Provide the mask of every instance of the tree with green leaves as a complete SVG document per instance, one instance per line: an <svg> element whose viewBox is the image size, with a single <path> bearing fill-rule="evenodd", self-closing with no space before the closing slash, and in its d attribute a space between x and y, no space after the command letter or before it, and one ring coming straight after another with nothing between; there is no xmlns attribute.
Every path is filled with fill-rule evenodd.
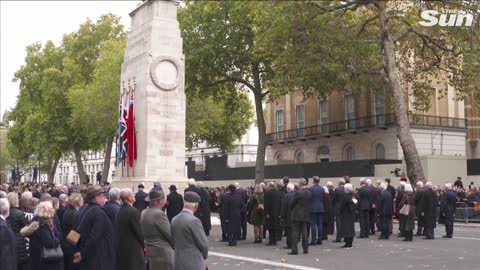
<svg viewBox="0 0 480 270"><path fill-rule="evenodd" d="M429 109L429 98L433 91L432 82L444 79L444 74L448 74L448 83L455 86L461 99L466 94L478 92L479 83L475 77L479 70L478 61L479 54L478 44L472 43L479 37L478 24L474 27L423 27L419 25L421 11L426 9L443 10L466 10L478 17L479 5L477 1L454 2L450 1L419 1L415 2L395 1L355 0L353 1L329 1L271 2L269 8L263 9L262 21L260 25L264 32L261 43L266 49L276 55L273 67L276 77L274 84L278 94L300 89L307 95L327 96L334 91L342 91L348 87L355 91L374 87L386 89L391 96L397 124L397 134L407 166L407 173L411 181L425 181L415 142L411 134L406 103L406 89L410 88L417 101L414 105L420 110Z"/></svg>
<svg viewBox="0 0 480 270"><path fill-rule="evenodd" d="M260 9L257 2L243 1L187 1L184 8L179 9L179 19L181 31L184 42L184 50L186 58L186 90L187 96L197 93L204 95L216 97L221 96L230 91L246 90L253 92L257 126L259 134L256 162L255 177L257 183L264 180L264 169L266 146L266 126L263 111L263 103L269 95L268 84L272 75L270 54L257 46L256 13Z"/></svg>

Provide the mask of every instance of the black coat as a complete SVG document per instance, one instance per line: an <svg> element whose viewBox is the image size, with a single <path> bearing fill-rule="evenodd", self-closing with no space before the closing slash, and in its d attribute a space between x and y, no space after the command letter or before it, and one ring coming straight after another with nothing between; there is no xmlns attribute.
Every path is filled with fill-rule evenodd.
<svg viewBox="0 0 480 270"><path fill-rule="evenodd" d="M334 217L333 210L331 202L330 193L325 193L324 196L324 213L323 222L326 226L327 232L327 234L333 234L334 232Z"/></svg>
<svg viewBox="0 0 480 270"><path fill-rule="evenodd" d="M30 251L32 267L32 270L63 270L63 259L53 262L41 262L41 255L43 248L57 248L60 244L60 240L62 237L61 233L53 225L53 233L45 219L35 216L32 221L39 221L39 227L30 238Z"/></svg>
<svg viewBox="0 0 480 270"><path fill-rule="evenodd" d="M425 211L423 210L424 202L424 196L425 192L424 188L420 188L422 189L417 189L417 192L416 190L414 200L415 208L416 212L415 213L417 217L418 226L419 226L423 227L425 222L424 221L424 216L421 215L421 213Z"/></svg>
<svg viewBox="0 0 480 270"><path fill-rule="evenodd" d="M379 215L382 216L391 217L394 213L393 202L391 194L388 190L383 190L380 194L377 207Z"/></svg>
<svg viewBox="0 0 480 270"><path fill-rule="evenodd" d="M406 231L413 231L415 228L415 213L416 213L414 201L414 196L413 192L405 192L399 205L399 207L398 212L405 205L410 205L410 210L408 216L402 215L400 215L400 219L404 220L403 226L405 227L401 228Z"/></svg>
<svg viewBox="0 0 480 270"><path fill-rule="evenodd" d="M292 227L292 219L291 204L292 204L295 193L296 192L290 192L286 193L282 201L281 214L281 225L288 228Z"/></svg>
<svg viewBox="0 0 480 270"><path fill-rule="evenodd" d="M226 223L226 229L227 233L231 233L240 236L241 220L241 211L244 206L243 199L241 194L236 192L232 192L225 196L223 203L224 219Z"/></svg>
<svg viewBox="0 0 480 270"><path fill-rule="evenodd" d="M209 204L209 196L207 191L203 188L198 188L199 193L198 193L201 198L201 202L200 202L198 211L202 212L201 213L201 219L204 230L208 231L211 230L211 212Z"/></svg>
<svg viewBox="0 0 480 270"><path fill-rule="evenodd" d="M389 184L388 183L387 190L389 192L390 192L392 199L393 200L395 198L396 192L395 188Z"/></svg>
<svg viewBox="0 0 480 270"><path fill-rule="evenodd" d="M2 269L15 270L17 269L16 254L16 239L15 235L10 226L4 219L0 217L0 264Z"/></svg>
<svg viewBox="0 0 480 270"><path fill-rule="evenodd" d="M340 214L340 208L342 204L343 198L345 197L345 193L344 186L339 186L341 187L337 187L334 191L332 201L332 205L334 209L334 214L335 216L339 216Z"/></svg>
<svg viewBox="0 0 480 270"><path fill-rule="evenodd" d="M434 228L436 227L436 214L437 198L435 193L431 188L427 188L424 194L424 199L421 201L423 202L422 209L425 223L425 227L429 227Z"/></svg>
<svg viewBox="0 0 480 270"><path fill-rule="evenodd" d="M440 210L439 223L442 223L446 225L453 225L454 221L454 217L456 208L456 198L457 194L456 192L452 190L448 190L444 195L441 201L440 206Z"/></svg>
<svg viewBox="0 0 480 270"><path fill-rule="evenodd" d="M124 203L121 207L116 217L115 230L116 256L116 270L122 270L145 269L144 244L144 240L142 228L140 221L140 211L127 203Z"/></svg>
<svg viewBox="0 0 480 270"><path fill-rule="evenodd" d="M60 222L63 220L63 216L66 209L67 208L62 205L60 205L58 210L56 211L56 215L57 215Z"/></svg>
<svg viewBox="0 0 480 270"><path fill-rule="evenodd" d="M236 190L236 192L240 194L242 199L243 207L241 211L243 213L247 212L247 208L248 198L247 190L241 188ZM282 192L281 190L280 192Z"/></svg>
<svg viewBox="0 0 480 270"><path fill-rule="evenodd" d="M63 238L62 245L62 246L64 254L70 256L74 254L75 248L75 247L66 241L66 237L73 228L74 230L75 219L76 213L77 215L78 210L73 207L69 206L65 209L63 216L63 218L61 224L63 235L62 240Z"/></svg>
<svg viewBox="0 0 480 270"><path fill-rule="evenodd" d="M270 190L265 192L264 197L264 206L266 218L265 224L267 229L278 229L280 226L280 221L281 207L282 199L284 194L280 191L274 190Z"/></svg>
<svg viewBox="0 0 480 270"><path fill-rule="evenodd" d="M114 223L115 225L116 216L118 212L120 209L121 205L115 202L111 201L109 201L103 208L104 212L106 213L110 220L113 226Z"/></svg>
<svg viewBox="0 0 480 270"><path fill-rule="evenodd" d="M80 209L75 219L75 227L81 236L76 248L81 254L82 258L80 265L80 270L91 270L95 269L110 270L115 270L116 255L115 248L113 227L108 217L102 209L96 203L90 203L81 209Z"/></svg>
<svg viewBox="0 0 480 270"><path fill-rule="evenodd" d="M342 201L341 202L340 208L341 228L341 236L347 238L356 236L355 235L355 210L356 206L354 202L352 201L353 195L354 194L349 193L345 193L345 195Z"/></svg>
<svg viewBox="0 0 480 270"><path fill-rule="evenodd" d="M310 191L306 188L302 188L295 192L295 194L291 205L292 217L292 222L309 222L310 218L310 208L312 199L312 195Z"/></svg>
<svg viewBox="0 0 480 270"><path fill-rule="evenodd" d="M20 231L24 226L28 225L28 220L26 217L24 212L17 208L10 208L10 214L6 220L15 235L16 241L16 257L17 263L22 263L28 260L28 254L26 249L26 245L27 241L20 235Z"/></svg>
<svg viewBox="0 0 480 270"><path fill-rule="evenodd" d="M374 199L374 195L373 191L371 187L367 185L363 185L365 186L360 187L358 191L358 206L359 210L363 211L364 210L370 210Z"/></svg>
<svg viewBox="0 0 480 270"><path fill-rule="evenodd" d="M170 222L172 221L173 217L174 217L183 210L183 196L172 190L168 196L167 197L166 207L167 211L167 216Z"/></svg>
<svg viewBox="0 0 480 270"><path fill-rule="evenodd" d="M200 188L198 188L194 186L189 186L183 191L186 192L194 192L198 194L201 198L201 193ZM198 219L202 220L202 212L200 206L194 214ZM203 221L202 224L203 226Z"/></svg>
<svg viewBox="0 0 480 270"><path fill-rule="evenodd" d="M140 191L136 193L135 198L135 203L132 205L141 212L148 207L148 203L145 200L145 198L149 195L143 191Z"/></svg>

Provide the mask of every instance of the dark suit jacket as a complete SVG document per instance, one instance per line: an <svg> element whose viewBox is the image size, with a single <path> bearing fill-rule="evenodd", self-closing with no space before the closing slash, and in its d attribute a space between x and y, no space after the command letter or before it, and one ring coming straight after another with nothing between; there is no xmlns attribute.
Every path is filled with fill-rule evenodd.
<svg viewBox="0 0 480 270"><path fill-rule="evenodd" d="M63 270L63 259L56 262L42 262L41 255L43 248L57 248L60 244L60 240L62 236L60 232L54 226L54 235L52 235L52 232L47 222L42 218L35 216L32 221L39 221L39 228L30 238L30 251L32 267L32 270Z"/></svg>
<svg viewBox="0 0 480 270"><path fill-rule="evenodd" d="M242 200L242 194L235 192L228 194L225 198L224 203L223 201L224 213L225 213L224 218L225 219L227 232L233 234L240 235L241 221L241 211L243 207L244 209L244 204Z"/></svg>
<svg viewBox="0 0 480 270"><path fill-rule="evenodd" d="M308 222L310 219L310 209L312 200L312 196L311 191L306 188L302 188L295 192L295 193L292 204L291 203L292 218L292 222Z"/></svg>
<svg viewBox="0 0 480 270"><path fill-rule="evenodd" d="M179 194L175 191L171 191L169 195L167 197L167 202L168 206L166 206L168 219L169 219L170 223L174 217L183 210L183 196Z"/></svg>
<svg viewBox="0 0 480 270"><path fill-rule="evenodd" d="M360 187L358 191L358 195L359 199L358 200L358 204L359 210L370 210L371 208L372 202L374 198L374 195L370 186L365 185L361 187Z"/></svg>
<svg viewBox="0 0 480 270"><path fill-rule="evenodd" d="M388 183L387 190L388 191L389 191L392 197L392 200L395 198L396 192L395 188L389 184Z"/></svg>
<svg viewBox="0 0 480 270"><path fill-rule="evenodd" d="M140 191L136 193L135 198L135 203L132 205L136 208L141 212L142 211L148 207L148 203L145 200L145 198L149 195L143 191Z"/></svg>
<svg viewBox="0 0 480 270"><path fill-rule="evenodd" d="M421 208L422 208L422 212L424 216L425 222L425 227L434 228L436 227L436 213L437 199L436 195L432 189L428 188L425 192L423 201L422 202L423 204Z"/></svg>
<svg viewBox="0 0 480 270"><path fill-rule="evenodd" d="M440 220L444 221L444 224L449 225L453 225L454 220L454 216L456 208L456 200L457 194L456 192L452 190L448 190L444 195L440 204Z"/></svg>
<svg viewBox="0 0 480 270"><path fill-rule="evenodd" d="M104 207L103 209L109 218L113 226L114 223L115 225L116 216L118 212L120 209L121 205L115 202L109 201Z"/></svg>
<svg viewBox="0 0 480 270"><path fill-rule="evenodd" d="M292 227L292 219L291 204L292 204L295 193L296 192L290 192L286 193L282 202L281 213L281 225L284 227Z"/></svg>
<svg viewBox="0 0 480 270"><path fill-rule="evenodd" d="M391 193L387 190L385 190L380 193L380 197L378 201L378 207L377 205L378 212L380 216L392 216L394 212L393 205L393 201L391 195Z"/></svg>
<svg viewBox="0 0 480 270"><path fill-rule="evenodd" d="M68 206L64 212L62 222L61 220L61 225L63 236L62 247L65 255L73 255L75 250L74 246L69 243L66 241L66 237L72 229L74 229L75 216L78 211L78 210L70 206Z"/></svg>
<svg viewBox="0 0 480 270"><path fill-rule="evenodd" d="M3 218L0 217L0 263L3 269L10 269L15 270L17 269L16 254L16 238L14 233L10 227Z"/></svg>
<svg viewBox="0 0 480 270"><path fill-rule="evenodd" d="M116 260L117 270L145 269L144 246L144 240L141 223L140 222L140 211L133 207L127 203L124 203L121 207L117 214L115 226L115 240L117 247L116 249L117 261Z"/></svg>
<svg viewBox="0 0 480 270"><path fill-rule="evenodd" d="M266 191L264 195L264 206L266 217L266 225L267 229L271 229L278 228L280 225L280 216L281 204L284 193L273 189L273 190Z"/></svg>
<svg viewBox="0 0 480 270"><path fill-rule="evenodd" d="M241 188L239 189L237 189L236 192L240 194L242 199L243 206L241 210L242 213L245 213L247 210L247 206L248 198L247 191L245 189Z"/></svg>
<svg viewBox="0 0 480 270"><path fill-rule="evenodd" d="M340 216L340 210L342 203L344 196L345 198L345 193L344 186L340 186L335 189L333 194L332 205L334 209L334 215L336 216Z"/></svg>
<svg viewBox="0 0 480 270"><path fill-rule="evenodd" d="M324 200L325 192L323 187L318 184L315 184L309 188L312 194L312 202L310 210L310 212L315 213L323 213L325 212L324 205Z"/></svg>

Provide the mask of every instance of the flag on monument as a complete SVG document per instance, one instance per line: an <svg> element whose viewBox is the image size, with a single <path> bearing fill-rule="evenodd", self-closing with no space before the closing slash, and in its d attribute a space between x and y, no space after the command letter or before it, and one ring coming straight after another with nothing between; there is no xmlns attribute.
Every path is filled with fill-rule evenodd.
<svg viewBox="0 0 480 270"><path fill-rule="evenodd" d="M121 137L122 145L121 158L123 162L123 165L125 165L125 159L127 158L128 140L127 134L128 124L128 117L129 101L130 99L128 94L123 96L122 107L122 114L121 125L122 123Z"/></svg>
<svg viewBox="0 0 480 270"><path fill-rule="evenodd" d="M136 133L134 114L134 91L135 89L133 88L130 94L130 99L128 113L127 126L127 130L128 152L128 163L130 167L133 167L134 160L137 160Z"/></svg>
<svg viewBox="0 0 480 270"><path fill-rule="evenodd" d="M116 166L118 166L119 165L121 161L122 151L122 141L121 137L122 131L122 122L123 116L122 118L123 106L122 102L123 100L123 94L122 94L119 99L119 106L118 121L118 125L116 137Z"/></svg>

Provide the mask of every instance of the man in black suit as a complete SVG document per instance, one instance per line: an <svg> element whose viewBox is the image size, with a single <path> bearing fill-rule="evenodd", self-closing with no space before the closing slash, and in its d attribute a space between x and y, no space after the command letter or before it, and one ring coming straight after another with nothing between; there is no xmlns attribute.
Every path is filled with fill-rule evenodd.
<svg viewBox="0 0 480 270"><path fill-rule="evenodd" d="M424 227L425 235L425 239L434 240L434 229L436 226L436 214L437 198L435 193L432 188L432 183L428 181L425 185L425 190L422 209L421 216L425 217L424 218L424 222L425 228Z"/></svg>
<svg viewBox="0 0 480 270"><path fill-rule="evenodd" d="M225 220L226 215L224 205L226 198L229 194L229 190L228 189L224 191L226 192L222 192L219 197L219 202L218 206L219 212L219 216L221 224L222 237L221 242L227 242L228 240L226 224L226 218Z"/></svg>
<svg viewBox="0 0 480 270"><path fill-rule="evenodd" d="M246 190L242 188L238 182L235 182L234 184L236 188L236 192L240 194L242 199L243 204L243 208L241 210L241 233L240 240L246 240L247 234L247 223L246 216L248 199L248 195Z"/></svg>
<svg viewBox="0 0 480 270"><path fill-rule="evenodd" d="M284 197L282 201L280 217L281 217L281 224L285 232L286 242L286 249L291 249L292 247L292 221L291 204L292 204L295 193L295 187L293 183L288 183L286 187L287 193Z"/></svg>
<svg viewBox="0 0 480 270"><path fill-rule="evenodd" d="M148 207L148 203L145 200L145 198L149 195L145 192L144 191L144 186L143 184L139 184L138 187L138 191L135 195L135 198L133 206L141 212Z"/></svg>
<svg viewBox="0 0 480 270"><path fill-rule="evenodd" d="M140 211L132 206L135 202L135 196L131 190L127 189L123 189L120 193L120 198L123 203L117 215L115 226L116 254L117 259L116 264L118 270L145 269L144 246L144 239L140 219Z"/></svg>
<svg viewBox="0 0 480 270"><path fill-rule="evenodd" d="M332 206L334 210L335 219L336 227L336 238L333 242L341 243L341 237L342 239L341 232L341 217L340 208L342 204L343 199L345 196L345 189L344 191L345 179L340 177L339 181L338 186L334 191L333 193Z"/></svg>
<svg viewBox="0 0 480 270"><path fill-rule="evenodd" d="M359 188L358 193L359 216L360 230L360 238L369 238L370 229L370 223L369 225L370 216L371 202L373 194L372 195L371 187L368 186L365 179L361 179L360 182L361 187Z"/></svg>
<svg viewBox="0 0 480 270"><path fill-rule="evenodd" d="M10 207L8 200L5 198L1 198L0 201L0 263L3 269L17 270L16 255L16 238L14 233L10 227L7 223L6 220L9 215L9 211Z"/></svg>
<svg viewBox="0 0 480 270"><path fill-rule="evenodd" d="M229 246L237 246L237 241L240 237L241 229L241 211L244 206L244 202L240 193L236 192L236 188L235 185L229 185L227 189L231 192L225 197L223 204L223 210L225 215L224 217L226 225L227 236L229 244Z"/></svg>
<svg viewBox="0 0 480 270"><path fill-rule="evenodd" d="M268 230L269 234L269 240L267 245L272 246L276 246L276 243L279 236L281 237L280 216L280 211L283 194L281 191L277 190L274 183L271 182L267 184L267 190L264 195L264 203L266 218L265 225Z"/></svg>
<svg viewBox="0 0 480 270"><path fill-rule="evenodd" d="M112 223L112 225L115 224L116 216L121 206L120 193L120 189L118 188L111 188L109 192L109 200L106 204L103 209L109 218Z"/></svg>
<svg viewBox="0 0 480 270"><path fill-rule="evenodd" d="M422 217L421 213L424 212L424 195L425 193L424 186L423 182L419 181L416 184L416 190L414 200L415 208L415 212L417 219L417 227L418 229L416 235L419 236L425 235L424 234L423 228L425 224L425 218L424 214Z"/></svg>
<svg viewBox="0 0 480 270"><path fill-rule="evenodd" d="M292 214L292 250L290 255L298 255L298 242L301 235L302 243L303 253L308 255L308 249L309 245L308 240L308 227L310 219L310 209L312 198L311 192L307 189L306 184L307 186L306 180L302 179L298 183L299 190L295 193L291 206L290 206Z"/></svg>
<svg viewBox="0 0 480 270"><path fill-rule="evenodd" d="M392 197L392 202L395 197L396 193L395 188L389 183L391 183L391 179L390 178L386 178L385 181L387 184L387 191L389 191L390 192Z"/></svg>
<svg viewBox="0 0 480 270"><path fill-rule="evenodd" d="M380 225L381 235L379 239L389 239L390 233L390 229L392 222L392 217L394 212L393 207L393 201L390 193L387 189L387 184L383 182L380 186L381 193L380 194L377 207L380 219Z"/></svg>
<svg viewBox="0 0 480 270"><path fill-rule="evenodd" d="M442 238L452 238L453 234L454 217L456 208L456 201L457 193L454 191L451 183L445 184L446 192L444 195L440 204L440 212L439 223L445 222L444 223L446 231L446 235Z"/></svg>
<svg viewBox="0 0 480 270"><path fill-rule="evenodd" d="M167 216L170 222L172 221L172 220L176 215L182 211L183 207L183 196L177 193L177 189L175 185L171 185L169 188L170 193L167 197L167 201L165 207L167 211Z"/></svg>

